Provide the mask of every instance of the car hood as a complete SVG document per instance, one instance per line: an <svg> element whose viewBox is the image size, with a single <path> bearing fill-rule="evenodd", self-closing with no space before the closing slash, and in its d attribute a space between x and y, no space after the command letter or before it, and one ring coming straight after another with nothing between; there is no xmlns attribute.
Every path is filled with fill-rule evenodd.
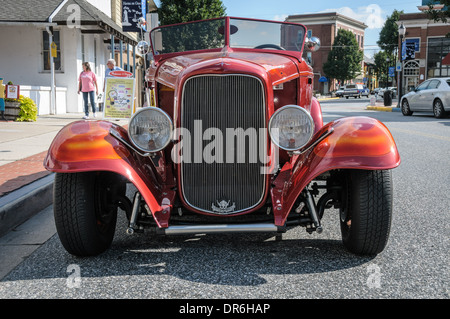
<svg viewBox="0 0 450 319"><path fill-rule="evenodd" d="M299 76L299 61L293 57L277 54L257 52L223 52L196 53L173 57L155 64L150 67L147 79L151 82L155 80L169 87L176 88L177 84L181 77L208 73L213 74L215 73L220 74L237 72L257 75L266 78L274 85L288 81Z"/></svg>

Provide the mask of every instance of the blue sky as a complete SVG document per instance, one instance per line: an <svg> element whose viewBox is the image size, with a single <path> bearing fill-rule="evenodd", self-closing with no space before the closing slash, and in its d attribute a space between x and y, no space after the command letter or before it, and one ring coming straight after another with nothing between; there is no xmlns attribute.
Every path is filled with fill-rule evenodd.
<svg viewBox="0 0 450 319"><path fill-rule="evenodd" d="M363 22L369 26L365 31L365 54L371 56L379 50L376 44L379 37L379 33L385 21L386 17L391 15L394 9L401 10L407 13L419 12L417 6L422 5L422 0L371 0L367 1L361 0L357 1L339 0L319 0L315 1L293 0L221 0L227 9L226 13L230 16L283 21L288 15L311 13L315 13L327 11L337 12ZM155 0L155 4L159 7L159 0Z"/></svg>

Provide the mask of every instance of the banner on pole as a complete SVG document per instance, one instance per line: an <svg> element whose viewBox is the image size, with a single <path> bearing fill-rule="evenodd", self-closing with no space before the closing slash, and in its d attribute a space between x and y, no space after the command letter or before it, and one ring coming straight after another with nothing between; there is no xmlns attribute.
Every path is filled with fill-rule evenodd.
<svg viewBox="0 0 450 319"><path fill-rule="evenodd" d="M389 70L388 74L389 72L388 76L390 77L394 77L395 75L395 67L389 67L388 71Z"/></svg>
<svg viewBox="0 0 450 319"><path fill-rule="evenodd" d="M413 42L403 42L402 45L402 61L405 61L415 59L415 52L416 44Z"/></svg>
<svg viewBox="0 0 450 319"><path fill-rule="evenodd" d="M140 28L138 25L138 19L142 17L146 18L146 0L122 0L122 30L125 32L140 32ZM147 31L144 25L142 30Z"/></svg>

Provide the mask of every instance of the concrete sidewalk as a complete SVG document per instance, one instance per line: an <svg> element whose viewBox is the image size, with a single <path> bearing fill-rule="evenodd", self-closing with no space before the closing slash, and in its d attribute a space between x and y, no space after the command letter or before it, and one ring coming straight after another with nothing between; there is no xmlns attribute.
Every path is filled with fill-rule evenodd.
<svg viewBox="0 0 450 319"><path fill-rule="evenodd" d="M48 115L39 116L36 122L26 122L0 121L0 237L4 235L38 212L52 204L52 191L54 174L45 170L43 162L51 143L58 132L66 125L75 121L82 120L83 113L74 114ZM120 120L116 122L121 125L129 121Z"/></svg>

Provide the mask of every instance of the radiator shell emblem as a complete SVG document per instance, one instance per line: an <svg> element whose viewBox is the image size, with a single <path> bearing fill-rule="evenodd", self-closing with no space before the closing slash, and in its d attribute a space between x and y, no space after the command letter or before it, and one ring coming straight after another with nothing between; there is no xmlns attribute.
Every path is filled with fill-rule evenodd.
<svg viewBox="0 0 450 319"><path fill-rule="evenodd" d="M232 205L230 205L231 201L232 200L227 200L223 199L221 200L216 200L216 202L214 203L212 203L212 210L215 212L223 214L228 213L230 213L234 211L236 207L234 201ZM216 203L217 205L217 206L215 205Z"/></svg>

